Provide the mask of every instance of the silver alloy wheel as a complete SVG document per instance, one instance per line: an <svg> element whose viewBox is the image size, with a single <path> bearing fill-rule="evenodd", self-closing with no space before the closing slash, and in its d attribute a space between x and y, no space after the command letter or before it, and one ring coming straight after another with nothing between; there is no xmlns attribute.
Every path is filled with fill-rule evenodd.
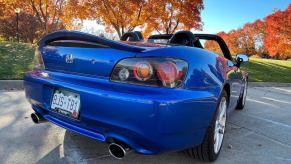
<svg viewBox="0 0 291 164"><path fill-rule="evenodd" d="M244 88L243 97L242 104L245 105L247 93L247 82L245 82Z"/></svg>
<svg viewBox="0 0 291 164"><path fill-rule="evenodd" d="M217 117L215 123L214 141L214 152L217 154L221 148L224 135L226 122L226 116L227 102L226 97L222 97L220 102Z"/></svg>

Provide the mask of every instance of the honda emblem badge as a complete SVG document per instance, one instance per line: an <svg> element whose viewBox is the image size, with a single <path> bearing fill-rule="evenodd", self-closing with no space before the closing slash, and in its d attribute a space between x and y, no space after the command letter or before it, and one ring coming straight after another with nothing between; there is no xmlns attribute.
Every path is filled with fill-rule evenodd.
<svg viewBox="0 0 291 164"><path fill-rule="evenodd" d="M74 59L72 54L67 54L65 57L66 63L73 63L73 61Z"/></svg>

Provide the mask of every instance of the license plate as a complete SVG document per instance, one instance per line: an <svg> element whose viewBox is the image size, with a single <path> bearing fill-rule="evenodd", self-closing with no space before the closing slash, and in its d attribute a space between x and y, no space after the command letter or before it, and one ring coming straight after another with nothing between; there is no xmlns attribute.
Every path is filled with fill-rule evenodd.
<svg viewBox="0 0 291 164"><path fill-rule="evenodd" d="M80 95L69 91L63 90L55 90L51 103L51 110L60 114L76 119L78 119L80 107Z"/></svg>

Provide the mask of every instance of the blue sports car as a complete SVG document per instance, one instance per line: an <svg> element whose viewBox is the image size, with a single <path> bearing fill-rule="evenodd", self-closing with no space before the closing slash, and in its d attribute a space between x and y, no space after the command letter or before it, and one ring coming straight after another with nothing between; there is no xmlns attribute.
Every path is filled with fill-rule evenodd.
<svg viewBox="0 0 291 164"><path fill-rule="evenodd" d="M152 35L145 42L140 32L130 32L121 37L121 41L114 41L88 34L71 31L59 31L47 35L39 41L35 54L35 69L26 73L24 83L26 96L35 112L30 115L35 124L49 121L59 126L102 142L107 142L109 151L113 157L121 159L131 150L141 154L154 154L172 151L184 150L189 156L206 161L212 161L216 160L221 149L225 131L226 121L229 113L235 109L243 109L246 99L248 74L240 69L241 62L249 61L247 55L239 54L234 61L229 50L222 38L216 35L204 34L194 34L189 31L180 31L172 35ZM206 50L203 45L205 40L216 42L222 53L216 53Z"/></svg>

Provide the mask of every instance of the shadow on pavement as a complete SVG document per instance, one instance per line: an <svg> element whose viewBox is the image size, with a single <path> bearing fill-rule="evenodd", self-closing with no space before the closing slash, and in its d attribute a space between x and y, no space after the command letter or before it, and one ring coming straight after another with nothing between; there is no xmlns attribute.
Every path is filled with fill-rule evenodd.
<svg viewBox="0 0 291 164"><path fill-rule="evenodd" d="M200 162L190 158L183 152L176 152L168 153L157 155L145 155L137 154L134 152L129 153L125 158L121 160L115 159L109 155L107 147L109 146L105 143L99 142L84 136L75 133L67 130L65 134L64 141L64 146L65 156L70 156L70 152L71 153L75 151L79 152L83 162L90 163L179 163L184 162L182 163L187 163Z"/></svg>

